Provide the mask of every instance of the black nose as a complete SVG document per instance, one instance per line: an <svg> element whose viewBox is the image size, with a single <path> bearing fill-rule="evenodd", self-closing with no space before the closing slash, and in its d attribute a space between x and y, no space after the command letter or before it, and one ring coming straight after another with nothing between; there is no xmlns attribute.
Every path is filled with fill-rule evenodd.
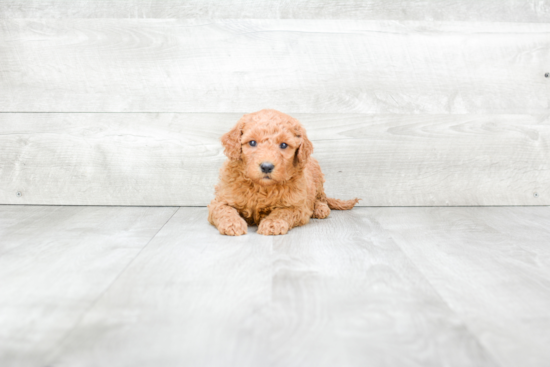
<svg viewBox="0 0 550 367"><path fill-rule="evenodd" d="M270 173L273 171L274 167L275 166L271 163L267 162L264 162L260 164L261 170L264 173Z"/></svg>

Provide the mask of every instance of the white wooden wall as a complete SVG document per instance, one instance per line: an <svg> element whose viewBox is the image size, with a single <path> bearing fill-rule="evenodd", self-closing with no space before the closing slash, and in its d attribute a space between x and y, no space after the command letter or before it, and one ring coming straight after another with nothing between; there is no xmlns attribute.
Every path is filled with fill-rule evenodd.
<svg viewBox="0 0 550 367"><path fill-rule="evenodd" d="M218 170L224 159L219 138L242 114L265 108L275 108L299 118L307 128L327 180L327 190L330 197L362 197L361 205L550 205L550 79L544 76L550 69L550 0L485 0L479 1L371 0L221 1L85 0L0 0L0 204L180 205L205 205L211 200Z"/></svg>

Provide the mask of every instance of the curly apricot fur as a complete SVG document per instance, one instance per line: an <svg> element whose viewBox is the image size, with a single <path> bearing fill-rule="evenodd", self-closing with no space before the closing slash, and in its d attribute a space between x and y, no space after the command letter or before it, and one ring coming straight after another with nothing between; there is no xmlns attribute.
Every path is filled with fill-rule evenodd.
<svg viewBox="0 0 550 367"><path fill-rule="evenodd" d="M228 159L220 170L220 180L215 189L215 199L210 203L208 220L212 225L216 226L221 234L237 236L247 233L247 225L258 225L258 233L265 235L278 235L285 234L294 227L308 223L310 218L326 218L330 213L330 209L346 210L352 208L360 199L344 200L327 198L323 190L324 176L316 159L312 158L313 146L308 138L305 130L298 120L275 110L262 110L258 112L245 115L240 119L232 130L222 136L221 140L224 147L224 152ZM263 171L259 165L266 162L271 163L275 168L270 172Z"/></svg>

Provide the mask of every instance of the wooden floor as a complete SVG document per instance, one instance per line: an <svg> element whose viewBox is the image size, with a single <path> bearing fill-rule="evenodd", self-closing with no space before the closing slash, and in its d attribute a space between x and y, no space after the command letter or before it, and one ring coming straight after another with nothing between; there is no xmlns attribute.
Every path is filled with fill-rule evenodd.
<svg viewBox="0 0 550 367"><path fill-rule="evenodd" d="M245 237L223 237L206 221L207 208L169 207L0 206L0 367L122 366L316 366L549 366L550 354L550 207L466 207L358 208L348 212L333 212L327 220L316 220L281 237L261 237L253 227Z"/></svg>

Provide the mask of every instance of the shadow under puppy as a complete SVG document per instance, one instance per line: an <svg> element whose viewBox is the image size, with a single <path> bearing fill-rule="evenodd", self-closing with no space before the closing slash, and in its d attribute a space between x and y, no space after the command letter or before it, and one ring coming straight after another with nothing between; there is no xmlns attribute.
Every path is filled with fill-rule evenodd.
<svg viewBox="0 0 550 367"><path fill-rule="evenodd" d="M324 176L317 160L310 156L313 151L313 146L300 122L290 116L275 110L262 110L243 116L232 130L221 137L225 155L229 158L220 170L220 180L215 189L215 199L209 204L209 222L217 228L221 234L236 236L247 233L247 224L259 226L257 233L265 235L275 235L286 234L291 228L308 223L310 218L326 218L330 213L330 209L345 210L352 208L360 199L342 200L327 198L323 190Z"/></svg>

